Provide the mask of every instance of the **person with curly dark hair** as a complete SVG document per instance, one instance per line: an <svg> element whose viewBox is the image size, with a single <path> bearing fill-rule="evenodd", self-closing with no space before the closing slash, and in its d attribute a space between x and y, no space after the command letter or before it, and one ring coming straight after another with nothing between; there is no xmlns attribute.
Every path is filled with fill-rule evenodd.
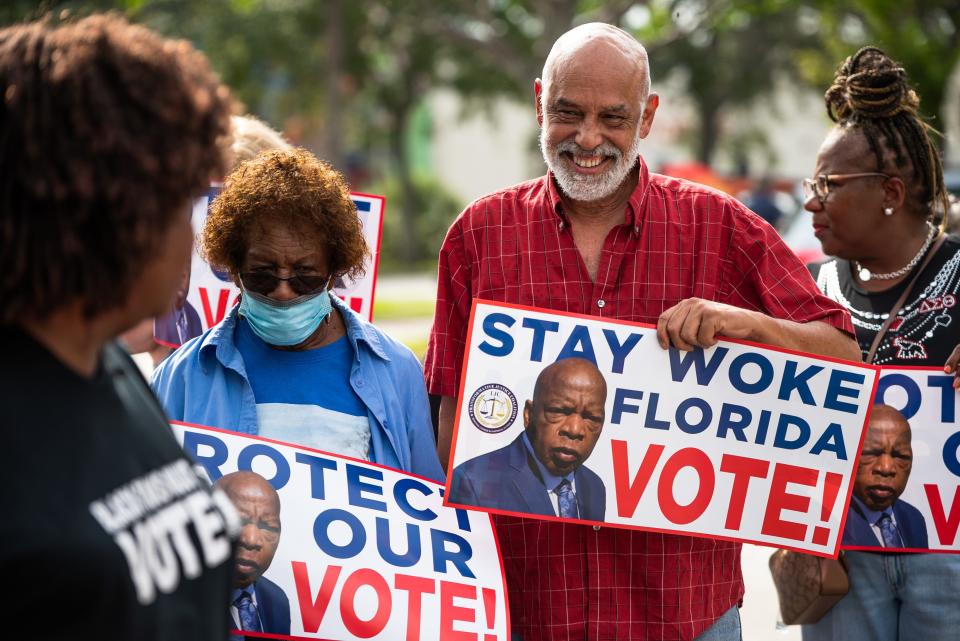
<svg viewBox="0 0 960 641"><path fill-rule="evenodd" d="M236 516L225 495L197 475L174 438L161 409L132 361L112 339L142 319L166 311L192 248L189 203L223 167L216 140L226 134L232 101L204 58L186 42L169 40L112 15L97 15L61 24L48 19L0 29L0 299L0 340L5 348L0 370L4 464L0 468L0 541L0 572L4 581L5 635L14 638L226 640L229 626L224 613L229 597Z"/></svg>
<svg viewBox="0 0 960 641"><path fill-rule="evenodd" d="M902 66L875 47L865 47L844 61L825 97L827 112L836 123L819 150L814 177L805 181L806 209L811 212L814 230L830 260L810 267L821 290L850 311L861 350L866 361L887 366L937 366L954 371L960 307L943 304L930 313L920 307L926 301L948 301L960 297L960 237L944 235L933 221L948 208L940 157L931 137L932 130L919 114L920 101ZM805 641L884 641L955 638L960 625L960 557L953 555L881 553L849 551L846 555L851 587L849 593L817 623L803 627ZM864 511L880 547L904 547L903 525L883 512Z"/></svg>
<svg viewBox="0 0 960 641"><path fill-rule="evenodd" d="M148 377L152 375L153 369L177 347L203 332L203 325L196 308L188 299L191 292L191 261L188 261L171 307L167 314L146 320L124 333L120 338ZM293 149L281 134L262 121L250 115L231 115L229 135L219 141L225 159L226 171L230 171L242 162L253 158L259 153L273 149ZM194 204L194 213L198 204L206 209L219 192L221 177L217 177L217 182L210 186L210 191Z"/></svg>
<svg viewBox="0 0 960 641"><path fill-rule="evenodd" d="M434 445L428 402L419 362L409 350L360 317L329 291L335 280L362 275L368 251L360 220L342 175L303 149L267 151L238 166L226 179L223 190L211 208L202 233L202 252L213 267L229 272L241 290L241 299L223 321L175 351L155 372L152 385L171 418L266 437L367 460L440 480L443 476Z"/></svg>

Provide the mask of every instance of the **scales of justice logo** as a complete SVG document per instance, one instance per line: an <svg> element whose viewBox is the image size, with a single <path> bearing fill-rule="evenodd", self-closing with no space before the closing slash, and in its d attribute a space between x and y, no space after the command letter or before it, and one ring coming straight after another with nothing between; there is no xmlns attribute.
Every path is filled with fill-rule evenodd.
<svg viewBox="0 0 960 641"><path fill-rule="evenodd" d="M512 425L518 415L518 404L515 396L509 388L499 384L485 384L478 388L470 398L468 410L471 421L480 430L487 433L500 433Z"/></svg>

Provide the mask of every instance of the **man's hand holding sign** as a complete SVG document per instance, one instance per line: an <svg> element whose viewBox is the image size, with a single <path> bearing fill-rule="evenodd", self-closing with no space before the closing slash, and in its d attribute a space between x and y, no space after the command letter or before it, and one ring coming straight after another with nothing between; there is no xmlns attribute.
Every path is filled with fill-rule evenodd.
<svg viewBox="0 0 960 641"><path fill-rule="evenodd" d="M772 317L762 313L726 304L694 297L682 301L662 313L657 321L657 339L662 349L672 346L688 352L696 347L709 348L717 344L721 337L748 340L765 345L786 347L810 353L831 354L854 361L860 361L861 357L855 344L834 328L822 323L799 324Z"/></svg>
<svg viewBox="0 0 960 641"><path fill-rule="evenodd" d="M474 305L451 467L448 503L555 519L571 519L658 531L678 532L747 541L835 556L877 373L873 367L803 355L707 336L689 339L716 342L712 349L662 350L657 340L662 329L479 301Z"/></svg>

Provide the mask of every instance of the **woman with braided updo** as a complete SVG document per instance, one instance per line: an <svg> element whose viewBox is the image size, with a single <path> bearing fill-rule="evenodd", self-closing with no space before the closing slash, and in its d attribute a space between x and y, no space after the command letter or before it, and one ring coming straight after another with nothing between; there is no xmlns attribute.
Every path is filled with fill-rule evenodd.
<svg viewBox="0 0 960 641"><path fill-rule="evenodd" d="M837 123L818 151L815 177L804 181L806 206L825 254L835 258L810 268L822 291L849 309L864 359L879 365L922 365L944 367L948 373L955 372L960 309L960 238L943 235L936 222L948 204L939 154L930 137L932 130L919 115L919 95L910 87L905 70L876 47L865 47L843 62L825 96L828 115ZM956 638L960 625L960 555L878 553L849 551L846 555L851 587L849 593L816 624L803 626L804 641L896 641L900 639L934 640ZM854 497L851 506L875 533L877 547L905 547L895 532L888 534L883 515L871 521L872 512ZM931 312L920 304L935 300L941 302ZM843 542L849 544L849 518Z"/></svg>

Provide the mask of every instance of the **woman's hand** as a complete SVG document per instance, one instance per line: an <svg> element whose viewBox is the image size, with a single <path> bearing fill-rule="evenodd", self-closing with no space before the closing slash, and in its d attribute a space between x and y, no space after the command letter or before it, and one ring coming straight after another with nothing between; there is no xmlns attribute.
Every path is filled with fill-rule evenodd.
<svg viewBox="0 0 960 641"><path fill-rule="evenodd" d="M947 374L954 374L953 388L960 389L960 370L958 370L958 365L960 365L960 343L953 350L948 358L944 367L944 372Z"/></svg>

